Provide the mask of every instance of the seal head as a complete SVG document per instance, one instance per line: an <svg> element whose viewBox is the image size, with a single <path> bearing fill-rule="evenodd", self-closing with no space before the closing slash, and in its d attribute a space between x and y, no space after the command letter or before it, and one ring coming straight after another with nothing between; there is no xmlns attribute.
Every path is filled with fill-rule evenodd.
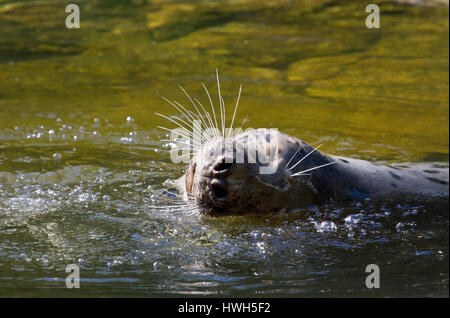
<svg viewBox="0 0 450 318"><path fill-rule="evenodd" d="M185 172L185 188L188 195L195 200L202 213L213 215L254 213L271 213L300 207L313 204L317 198L317 191L307 175L301 178L293 178L292 171L288 169L288 161L301 156L314 149L295 138L269 129L260 129L243 133L231 138L213 138L204 143L190 162ZM318 162L330 162L328 157L321 160L316 158L314 165ZM312 161L305 160L298 168L303 167ZM297 161L291 160L292 165Z"/></svg>

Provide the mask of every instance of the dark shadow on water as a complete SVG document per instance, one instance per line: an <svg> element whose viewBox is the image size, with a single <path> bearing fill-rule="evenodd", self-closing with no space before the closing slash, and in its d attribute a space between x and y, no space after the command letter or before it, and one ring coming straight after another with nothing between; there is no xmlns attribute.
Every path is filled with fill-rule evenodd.
<svg viewBox="0 0 450 318"><path fill-rule="evenodd" d="M25 61L43 59L56 57L69 56L80 54L86 49L83 46L63 43L41 43L33 45L24 43L4 42L0 44L0 62L4 61L8 61L12 59L15 61Z"/></svg>
<svg viewBox="0 0 450 318"><path fill-rule="evenodd" d="M443 162L443 165L448 166L449 158L449 153L433 152L429 152L425 154L423 158L423 161L428 162Z"/></svg>

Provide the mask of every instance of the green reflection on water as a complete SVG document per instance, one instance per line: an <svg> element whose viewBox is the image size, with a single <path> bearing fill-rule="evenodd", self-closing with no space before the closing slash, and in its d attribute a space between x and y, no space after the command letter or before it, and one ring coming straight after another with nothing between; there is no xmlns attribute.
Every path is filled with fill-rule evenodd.
<svg viewBox="0 0 450 318"><path fill-rule="evenodd" d="M238 290L242 285L255 286L263 281L274 283L266 292L287 291L315 296L328 287L332 295L365 294L353 278L372 252L380 259L394 264L392 277L409 265L412 273L377 295L448 295L448 234L441 225L448 225L448 218L410 234L391 232L389 227L355 241L342 234L330 239L331 245L301 220L271 220L267 226L262 220L230 219L200 223L147 211L153 187L161 186L165 179L178 177L184 168L170 163L168 153L160 152L157 140L163 135L154 127L168 123L153 113L176 114L160 96L188 102L177 86L181 83L194 96L208 104L200 82L215 90L215 68L219 69L222 81L222 93L228 106L233 105L241 82L244 88L239 110L237 124L247 115L250 127L274 127L312 143L324 142L322 149L330 153L390 162L421 161L448 161L449 133L449 15L447 6L415 6L380 0L381 30L364 27L366 5L373 1L271 1L249 0L210 1L78 1L81 11L81 29L69 30L64 27L66 2L55 0L29 1L0 1L0 228L0 263L5 270L0 294L38 295L42 285L53 287L52 276L61 277L60 269L68 262L84 259L86 276L126 279L130 276L141 280L142 285L104 284L100 291L111 294L139 294L139 288L155 294L171 290L162 281L172 281L175 291L212 293L223 290L233 294L252 295L259 288ZM203 274L217 287L198 287L191 282ZM415 291L396 288L416 283L409 278L423 277ZM342 246L346 242L364 250L357 256ZM331 271L324 281L298 267L316 273ZM259 253L263 236L272 250ZM97 284L83 291L97 296ZM413 257L414 253L423 250L423 261ZM349 277L344 291L339 277ZM323 269L325 263L338 265L333 269ZM273 272L263 266L273 261ZM171 263L175 270L164 268ZM54 296L54 289L45 292Z"/></svg>
<svg viewBox="0 0 450 318"><path fill-rule="evenodd" d="M152 114L157 111L174 112L160 99L161 95L182 99L176 85L182 83L194 95L207 102L199 82L204 81L213 89L215 67L221 71L225 100L232 105L240 82L245 86L239 116L248 115L252 127L276 127L312 142L321 137L331 137L326 145L328 151L360 155L373 151L375 159L421 160L425 153L448 153L448 8L399 5L386 0L381 3L382 25L380 30L365 28L365 1L194 1L186 2L156 1L80 1L82 27L76 31L64 28L65 14L63 1L22 2L14 3L9 1L0 5L0 128L46 124L36 114L54 114L59 117L78 112L94 117L106 117L119 123L127 114L135 117L139 126L147 129L163 122ZM336 142L348 138L356 141L348 151Z"/></svg>

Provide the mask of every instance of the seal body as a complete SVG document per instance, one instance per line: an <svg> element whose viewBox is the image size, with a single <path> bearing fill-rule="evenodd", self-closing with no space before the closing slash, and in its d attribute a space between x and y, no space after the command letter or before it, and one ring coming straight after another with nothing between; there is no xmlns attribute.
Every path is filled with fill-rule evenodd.
<svg viewBox="0 0 450 318"><path fill-rule="evenodd" d="M380 198L449 197L449 166L426 164L388 166L362 160L329 155L321 152L299 139L277 131L268 129L259 129L244 132L231 138L212 138L203 144L189 163L184 176L178 180L178 188L189 200L194 200L201 212L209 215L256 213L266 213L295 210L310 205L331 202L341 202L369 198Z"/></svg>

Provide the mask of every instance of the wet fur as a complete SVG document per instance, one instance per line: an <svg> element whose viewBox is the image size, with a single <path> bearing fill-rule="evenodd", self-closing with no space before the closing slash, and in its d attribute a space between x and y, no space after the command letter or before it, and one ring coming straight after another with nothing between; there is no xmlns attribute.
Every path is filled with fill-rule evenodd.
<svg viewBox="0 0 450 318"><path fill-rule="evenodd" d="M381 200L395 197L405 199L424 197L449 197L449 166L443 167L431 164L416 164L397 166L388 166L357 159L328 155L319 151L297 138L278 132L278 148L271 151L278 151L279 157L278 168L275 174L262 175L257 173L260 163L235 163L233 169L226 175L217 175L213 170L214 165L222 160L221 154L233 147L237 141L261 132L253 130L228 139L215 138L209 141L198 151L189 164L185 175L177 181L179 191L193 197L200 210L206 214L220 214L267 213L293 210L314 204L321 204L331 202L345 202L368 198ZM225 198L217 200L211 190L212 180L217 180L227 193ZM316 169L307 174L295 174L328 163L334 163L319 169ZM290 171L287 163L302 161ZM213 156L209 149L215 149ZM275 146L268 142L269 147Z"/></svg>

